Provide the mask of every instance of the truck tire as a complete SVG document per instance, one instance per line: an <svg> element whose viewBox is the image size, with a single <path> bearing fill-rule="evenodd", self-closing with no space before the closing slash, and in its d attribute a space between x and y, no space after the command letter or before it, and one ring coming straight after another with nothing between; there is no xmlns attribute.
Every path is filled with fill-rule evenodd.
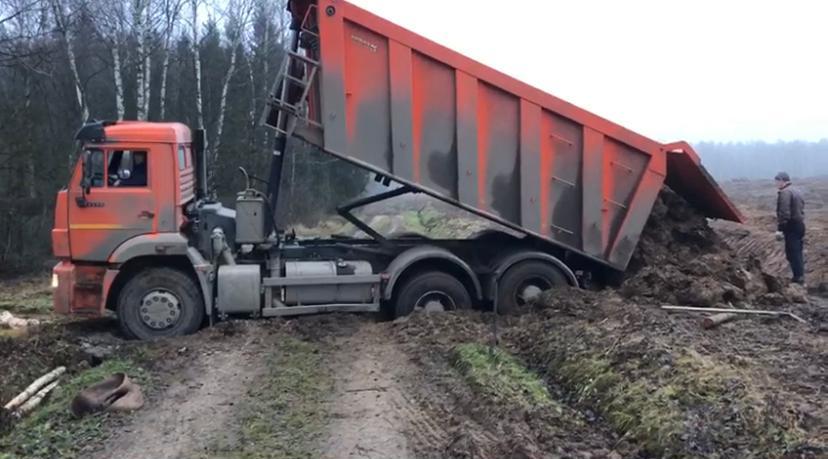
<svg viewBox="0 0 828 459"><path fill-rule="evenodd" d="M497 294L498 298L497 307L497 312L506 315L519 313L526 309L528 304L542 292L557 287L569 285L567 278L561 270L551 264L540 261L523 261L509 268L499 281Z"/></svg>
<svg viewBox="0 0 828 459"><path fill-rule="evenodd" d="M140 272L125 284L119 295L116 310L121 328L127 336L141 340L151 340L166 337L179 336L193 333L199 329L203 321L205 312L202 297L195 281L189 276L179 270L159 267L160 268L149 268Z"/></svg>
<svg viewBox="0 0 828 459"><path fill-rule="evenodd" d="M472 306L471 296L465 286L456 277L441 271L423 271L407 279L399 288L399 294L395 295L394 312L395 317L402 317L408 315L418 308L432 311L468 309Z"/></svg>

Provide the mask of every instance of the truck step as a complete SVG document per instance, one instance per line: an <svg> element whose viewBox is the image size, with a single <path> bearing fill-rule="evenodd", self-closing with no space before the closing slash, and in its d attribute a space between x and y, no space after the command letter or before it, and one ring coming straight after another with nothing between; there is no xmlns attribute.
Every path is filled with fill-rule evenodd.
<svg viewBox="0 0 828 459"><path fill-rule="evenodd" d="M300 315L315 314L337 312L345 312L349 313L358 312L380 312L380 304L376 303L369 303L367 304L336 304L316 305L287 307L266 308L262 309L262 317L280 317Z"/></svg>

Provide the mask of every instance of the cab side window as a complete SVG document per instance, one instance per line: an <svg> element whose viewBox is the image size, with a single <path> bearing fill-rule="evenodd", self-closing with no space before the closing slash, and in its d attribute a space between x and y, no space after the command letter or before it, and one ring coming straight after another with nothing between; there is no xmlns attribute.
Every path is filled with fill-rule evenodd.
<svg viewBox="0 0 828 459"><path fill-rule="evenodd" d="M183 171L187 166L186 153L185 148L182 144L178 148L178 167L179 171Z"/></svg>
<svg viewBox="0 0 828 459"><path fill-rule="evenodd" d="M119 151L109 151L107 170L108 186L113 187L146 187L148 183L148 151L139 151L119 150Z"/></svg>

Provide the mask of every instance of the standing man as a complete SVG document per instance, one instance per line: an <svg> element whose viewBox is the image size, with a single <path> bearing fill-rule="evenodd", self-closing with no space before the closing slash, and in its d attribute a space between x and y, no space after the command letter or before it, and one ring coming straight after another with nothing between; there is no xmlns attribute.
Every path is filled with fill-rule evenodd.
<svg viewBox="0 0 828 459"><path fill-rule="evenodd" d="M790 265L793 275L792 282L804 285L804 257L803 253L805 232L804 215L804 200L801 191L792 186L789 174L785 172L779 172L774 179L778 190L777 211L778 230L784 236L786 257Z"/></svg>

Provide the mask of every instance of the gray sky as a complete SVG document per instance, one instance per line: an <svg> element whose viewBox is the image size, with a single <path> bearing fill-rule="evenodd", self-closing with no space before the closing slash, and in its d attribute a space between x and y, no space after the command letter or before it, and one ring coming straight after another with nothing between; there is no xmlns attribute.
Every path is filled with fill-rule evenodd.
<svg viewBox="0 0 828 459"><path fill-rule="evenodd" d="M479 61L634 130L661 141L681 140L816 140L828 138L828 2L817 0L692 0L576 0L416 0L351 0L353 3Z"/></svg>

